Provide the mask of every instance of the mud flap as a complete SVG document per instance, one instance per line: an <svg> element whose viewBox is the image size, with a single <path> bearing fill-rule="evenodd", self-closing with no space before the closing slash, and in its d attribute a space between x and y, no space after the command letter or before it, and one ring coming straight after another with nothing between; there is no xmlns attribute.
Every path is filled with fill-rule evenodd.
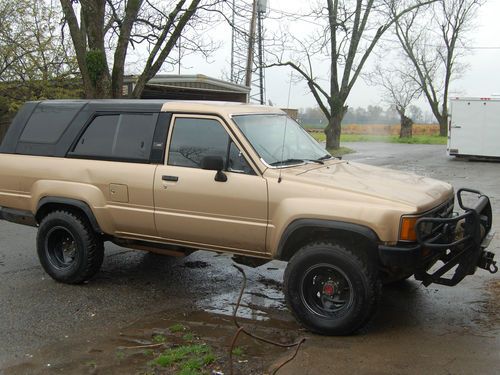
<svg viewBox="0 0 500 375"><path fill-rule="evenodd" d="M459 205L465 212L460 215L448 218L430 217L424 217L418 220L416 224L417 239L422 248L431 252L430 261L415 272L415 278L422 281L423 285L427 286L433 283L450 286L456 285L468 275L473 275L478 267L495 273L499 270L494 259L494 254L485 250L492 236L491 230L492 222L492 212L489 198L478 191L469 189L460 189L457 193L457 198ZM477 199L472 207L466 207L463 203L462 196L464 192L478 195ZM427 271L439 261L444 264L432 273ZM456 267L453 276L446 278L444 274Z"/></svg>

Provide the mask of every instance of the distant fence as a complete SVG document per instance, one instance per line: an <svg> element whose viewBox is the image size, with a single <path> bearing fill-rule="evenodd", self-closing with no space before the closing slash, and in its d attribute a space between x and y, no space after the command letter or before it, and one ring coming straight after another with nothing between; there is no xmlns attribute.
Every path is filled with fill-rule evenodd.
<svg viewBox="0 0 500 375"><path fill-rule="evenodd" d="M342 134L376 135L398 135L400 131L400 125L398 124L391 125L379 124L347 124L342 126ZM439 124L413 124L413 135L439 135ZM323 129L306 129L309 131L316 132L323 132Z"/></svg>

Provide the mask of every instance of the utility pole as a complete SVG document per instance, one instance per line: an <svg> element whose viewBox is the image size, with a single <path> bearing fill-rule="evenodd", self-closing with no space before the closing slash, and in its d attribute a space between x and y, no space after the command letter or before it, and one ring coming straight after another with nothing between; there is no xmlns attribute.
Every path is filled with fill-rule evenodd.
<svg viewBox="0 0 500 375"><path fill-rule="evenodd" d="M262 21L263 13L259 7L257 14L258 15L257 19L258 23L258 59L259 67L258 65L259 73L259 99L261 105L265 104L264 101L264 79L263 56L263 48Z"/></svg>
<svg viewBox="0 0 500 375"><path fill-rule="evenodd" d="M182 74L181 73L181 35L179 35L178 42L178 75Z"/></svg>
<svg viewBox="0 0 500 375"><path fill-rule="evenodd" d="M257 0L253 0L252 14L250 27L249 40L246 69L245 84L247 87L251 87L252 81L253 59L254 55L255 33L256 28L257 8Z"/></svg>
<svg viewBox="0 0 500 375"><path fill-rule="evenodd" d="M232 17L231 21L232 25L232 30L231 51L231 60L230 64L231 68L231 72L230 81L236 84L237 80L235 69L235 54L236 34L236 28L235 19L236 21L235 13L236 15L235 6L235 0L232 0Z"/></svg>

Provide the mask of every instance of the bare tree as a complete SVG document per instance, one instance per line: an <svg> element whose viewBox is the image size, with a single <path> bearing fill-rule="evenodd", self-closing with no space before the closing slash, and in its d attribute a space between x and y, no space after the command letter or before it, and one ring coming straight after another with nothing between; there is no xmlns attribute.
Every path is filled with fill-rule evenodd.
<svg viewBox="0 0 500 375"><path fill-rule="evenodd" d="M127 54L130 48L141 44L147 56L132 94L133 97L140 97L147 81L160 71L163 65L170 57L182 34L183 47L207 55L214 49L214 45L206 40L202 34L204 28L200 26L211 17L206 14L204 20L200 13L218 5L223 0L172 0L168 1L138 0L60 0L66 22L68 26L74 46L79 68L87 97L121 97ZM112 70L110 70L108 59L112 59Z"/></svg>
<svg viewBox="0 0 500 375"><path fill-rule="evenodd" d="M468 51L465 45L466 32L471 29L474 17L478 8L484 0L440 0L431 7L430 11L431 17L422 17L422 9L410 12L404 17L399 18L396 23L396 35L411 65L407 72L409 78L418 84L429 104L433 114L440 126L440 135L445 136L447 131L449 86L453 79L457 77L463 67L458 60ZM422 19L428 19L428 22L421 22Z"/></svg>
<svg viewBox="0 0 500 375"><path fill-rule="evenodd" d="M318 2L317 8L313 10L314 21L318 26L316 30L305 39L294 38L297 52L295 56L287 56L283 53L276 54L276 61L268 66L289 66L297 72L306 82L317 103L327 118L328 124L325 130L327 148L338 149L340 144L341 122L348 108L346 103L352 89L363 70L366 62L381 38L394 24L399 18L423 5L429 4L437 0L385 0L381 1L367 0L326 0L326 6ZM327 85L323 85L313 69L319 57L327 57L329 65L329 77Z"/></svg>
<svg viewBox="0 0 500 375"><path fill-rule="evenodd" d="M370 76L370 82L383 88L383 100L395 109L399 115L400 119L400 138L408 137L412 137L412 133L413 119L408 115L407 111L411 103L421 95L421 88L406 72L398 68L398 63L384 66L378 65L375 70Z"/></svg>

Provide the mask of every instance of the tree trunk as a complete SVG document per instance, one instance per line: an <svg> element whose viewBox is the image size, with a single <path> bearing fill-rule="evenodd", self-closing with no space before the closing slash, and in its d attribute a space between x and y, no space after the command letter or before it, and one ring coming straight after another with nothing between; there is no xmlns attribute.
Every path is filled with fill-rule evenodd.
<svg viewBox="0 0 500 375"><path fill-rule="evenodd" d="M77 60L82 78L84 90L86 98L93 98L94 95L92 82L87 69L86 60L86 30L83 20L82 23L82 29L78 25L78 21L73 8L71 0L60 0L65 19L68 24Z"/></svg>
<svg viewBox="0 0 500 375"><path fill-rule="evenodd" d="M412 119L408 117L404 114L400 114L400 122L401 126L400 133L400 138L411 138L412 136L412 129L413 123Z"/></svg>
<svg viewBox="0 0 500 375"><path fill-rule="evenodd" d="M131 31L137 18L138 13L142 5L142 0L129 0L126 5L125 16L120 28L120 32L115 50L113 67L111 77L111 96L114 98L120 98L122 95L122 90L124 75L125 63L128 47L130 40Z"/></svg>
<svg viewBox="0 0 500 375"><path fill-rule="evenodd" d="M87 58L87 69L91 77L95 98L107 98L111 97L111 79L105 50L104 35L104 22L106 10L106 0L82 0L80 3L82 8L88 45ZM91 57L89 53L93 55Z"/></svg>
<svg viewBox="0 0 500 375"><path fill-rule="evenodd" d="M343 106L339 112L331 116L328 122L328 124L324 131L326 138L326 149L333 149L335 150L340 148L341 124L343 118L347 110L347 106Z"/></svg>
<svg viewBox="0 0 500 375"><path fill-rule="evenodd" d="M439 126L440 132L440 136L447 136L448 130L448 125L447 116L440 116L438 119Z"/></svg>

